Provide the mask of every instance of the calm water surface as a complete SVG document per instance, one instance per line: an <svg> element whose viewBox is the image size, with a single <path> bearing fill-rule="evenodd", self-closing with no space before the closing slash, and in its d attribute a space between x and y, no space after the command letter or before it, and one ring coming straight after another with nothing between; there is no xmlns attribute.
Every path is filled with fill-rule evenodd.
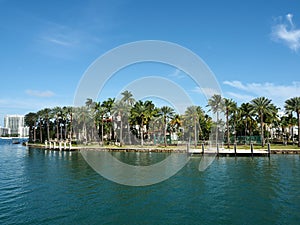
<svg viewBox="0 0 300 225"><path fill-rule="evenodd" d="M265 157L249 158L229 158L223 157L216 159L206 171L200 173L197 169L201 158L192 158L188 164L178 173L168 180L155 185L143 187L130 187L117 184L103 178L91 169L78 152L62 152L28 148L17 145L0 144L0 224L300 224L300 155L272 155L270 161ZM160 160L167 155L156 153L146 154L126 153L119 154L115 157L133 164L145 164Z"/></svg>

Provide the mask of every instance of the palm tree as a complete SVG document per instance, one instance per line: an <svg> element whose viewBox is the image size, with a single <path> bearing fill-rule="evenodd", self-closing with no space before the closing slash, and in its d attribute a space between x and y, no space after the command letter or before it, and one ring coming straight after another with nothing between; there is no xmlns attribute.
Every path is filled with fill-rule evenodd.
<svg viewBox="0 0 300 225"><path fill-rule="evenodd" d="M78 139L80 141L87 141L87 129L86 125L87 121L88 113L87 107L83 106L82 107L78 107L74 108L73 113L73 119L74 132L77 140Z"/></svg>
<svg viewBox="0 0 300 225"><path fill-rule="evenodd" d="M65 109L69 124L69 135L68 133L70 140L71 143L72 141L72 137L73 133L72 135L73 127L73 111L74 111L73 107L69 106L68 105Z"/></svg>
<svg viewBox="0 0 300 225"><path fill-rule="evenodd" d="M126 90L120 94L124 96L122 97L121 101L122 101L129 105L133 106L134 102L135 104L135 99L133 97L132 93L130 91Z"/></svg>
<svg viewBox="0 0 300 225"><path fill-rule="evenodd" d="M37 112L38 120L39 133L40 137L40 143L43 143L43 124L44 114L43 110L41 110Z"/></svg>
<svg viewBox="0 0 300 225"><path fill-rule="evenodd" d="M273 139L273 129L275 125L279 123L278 112L279 109L281 109L275 106L275 105L271 103L270 105L270 109L266 115L265 116L265 122L266 126L268 129L268 135L271 134L271 138L270 136L267 137Z"/></svg>
<svg viewBox="0 0 300 225"><path fill-rule="evenodd" d="M162 107L161 107L159 111L159 115L162 116L163 120L163 126L164 140L164 144L166 148L167 145L166 133L167 129L167 119L172 119L173 116L175 112L174 109L168 106L164 106Z"/></svg>
<svg viewBox="0 0 300 225"><path fill-rule="evenodd" d="M226 121L227 137L227 147L230 148L230 136L229 121L229 116L230 118L231 114L235 114L236 108L236 102L235 102L231 99L224 98L223 100L224 100L225 111L226 117Z"/></svg>
<svg viewBox="0 0 300 225"><path fill-rule="evenodd" d="M132 93L130 91L126 90L125 91L121 93L123 97L122 97L121 101L126 103L125 104L127 105L128 109L128 115L126 115L127 123L127 131L129 144L131 144L131 134L130 129L129 116L130 110L134 104L135 103L135 99L133 97Z"/></svg>
<svg viewBox="0 0 300 225"><path fill-rule="evenodd" d="M219 127L220 121L221 123L219 116L220 118L220 112L224 111L224 102L222 97L220 96L222 95L214 94L208 101L208 105L210 108L209 112L210 111L212 111L215 115L216 113L217 118L216 127L216 133L215 131L216 137L216 146L218 143L219 136L218 138Z"/></svg>
<svg viewBox="0 0 300 225"><path fill-rule="evenodd" d="M289 99L285 101L285 109L286 111L291 113L292 112L296 112L297 116L298 126L298 147L300 147L300 131L299 133L300 129L300 97L296 97Z"/></svg>
<svg viewBox="0 0 300 225"><path fill-rule="evenodd" d="M197 146L197 125L199 125L199 119L204 113L200 106L188 106L186 110L184 116L184 120L186 128L187 127L193 127L194 133L194 144L196 148ZM200 131L201 133L201 127L199 126Z"/></svg>
<svg viewBox="0 0 300 225"><path fill-rule="evenodd" d="M29 141L34 142L35 142L35 129L37 118L37 114L32 112L31 112L27 114L26 113L24 120L26 126L29 126Z"/></svg>
<svg viewBox="0 0 300 225"><path fill-rule="evenodd" d="M91 98L87 98L87 101L86 99L85 105L89 108L93 108L94 103L92 99Z"/></svg>
<svg viewBox="0 0 300 225"><path fill-rule="evenodd" d="M98 132L99 136L101 133L101 143L103 146L104 142L104 126L103 122L104 120L104 116L106 112L106 109L102 106L101 102L96 102L94 107L95 111L94 119L95 121L96 127L98 127Z"/></svg>
<svg viewBox="0 0 300 225"><path fill-rule="evenodd" d="M106 113L105 112L106 121L105 119L107 126L108 124L108 128L110 133L110 139L112 139L112 122L113 121L109 120L111 116L111 112L113 105L115 101L115 98L108 98L107 100L103 101L101 107L103 107L104 108ZM110 122L107 121L112 121Z"/></svg>
<svg viewBox="0 0 300 225"><path fill-rule="evenodd" d="M143 147L144 141L144 133L145 127L144 127L146 124L146 128L147 128L151 119L156 113L155 107L153 103L151 103L153 102L148 100L144 102L140 100L139 101L135 103L135 104L131 109L131 123L139 125L139 135L141 139L141 144Z"/></svg>
<svg viewBox="0 0 300 225"><path fill-rule="evenodd" d="M54 109L53 107L51 114L52 112L52 116L55 118L56 130L56 137L58 141L59 139L59 128L61 124L61 121L62 109L61 107L55 107Z"/></svg>
<svg viewBox="0 0 300 225"><path fill-rule="evenodd" d="M46 108L43 110L43 114L44 116L46 121L47 133L47 139L49 142L50 138L50 126L49 122L51 110L50 108Z"/></svg>
<svg viewBox="0 0 300 225"><path fill-rule="evenodd" d="M120 146L122 146L123 142L123 125L124 117L128 117L129 112L129 108L127 104L121 100L114 103L112 107L112 113L116 118L115 122L120 123Z"/></svg>
<svg viewBox="0 0 300 225"><path fill-rule="evenodd" d="M251 104L252 111L255 115L256 113L260 119L261 135L261 140L262 146L263 148L265 144L264 133L264 115L268 114L272 109L272 107L271 100L264 97L259 97L254 99L250 102Z"/></svg>
<svg viewBox="0 0 300 225"><path fill-rule="evenodd" d="M244 140L244 144L246 144L247 138L247 132L249 128L249 136L253 135L252 134L252 129L254 121L253 117L251 116L254 116L253 108L250 103L242 103L239 109L240 111L240 118L238 118L242 121L240 122L244 122L243 127L244 125L244 134L245 138ZM250 140L251 142L251 138L250 136Z"/></svg>
<svg viewBox="0 0 300 225"><path fill-rule="evenodd" d="M174 115L170 122L171 129L172 131L177 133L177 137L178 136L180 135L179 131L180 133L180 128L182 125L182 118L179 114L175 114L177 115Z"/></svg>

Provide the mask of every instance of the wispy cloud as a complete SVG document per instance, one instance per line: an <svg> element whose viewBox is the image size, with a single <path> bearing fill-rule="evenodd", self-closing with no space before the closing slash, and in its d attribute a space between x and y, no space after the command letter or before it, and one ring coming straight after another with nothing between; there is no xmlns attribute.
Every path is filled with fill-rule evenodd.
<svg viewBox="0 0 300 225"><path fill-rule="evenodd" d="M63 25L52 23L48 23L46 28L40 36L40 39L45 42L49 44L65 47L75 47L81 43L82 35L82 34L74 29L72 29L69 27Z"/></svg>
<svg viewBox="0 0 300 225"><path fill-rule="evenodd" d="M236 101L249 102L253 99L255 98L255 96L246 94L242 94L233 92L226 92L226 94L227 96L225 97L232 98Z"/></svg>
<svg viewBox="0 0 300 225"><path fill-rule="evenodd" d="M286 14L284 22L280 17L280 22L274 26L273 25L272 32L272 39L276 41L281 42L288 46L293 51L297 52L300 47L300 29L297 29L293 21L293 15L291 14Z"/></svg>
<svg viewBox="0 0 300 225"><path fill-rule="evenodd" d="M180 79L185 78L185 76L181 70L177 69L175 69L174 72L169 75L169 77Z"/></svg>
<svg viewBox="0 0 300 225"><path fill-rule="evenodd" d="M39 97L45 98L46 97L53 97L55 95L54 92L47 90L46 91L32 90L29 89L25 91L26 94L30 96Z"/></svg>
<svg viewBox="0 0 300 225"><path fill-rule="evenodd" d="M45 26L36 39L36 49L41 53L59 58L68 59L73 59L79 56L83 52L88 51L99 45L99 43L102 43L102 39L97 35L94 34L87 29L79 27L72 27L68 25L63 25L55 23L50 22L46 22Z"/></svg>
<svg viewBox="0 0 300 225"><path fill-rule="evenodd" d="M66 40L61 40L57 38L49 37L48 37L43 38L47 41L51 42L51 43L63 46L72 46L73 44L74 43Z"/></svg>
<svg viewBox="0 0 300 225"><path fill-rule="evenodd" d="M220 91L215 90L217 89L209 88L205 87L201 88L197 86L198 87L196 87L191 91L194 92L198 93L203 94L207 97L209 98L214 95L216 94L220 94L220 95L222 94L218 92Z"/></svg>
<svg viewBox="0 0 300 225"><path fill-rule="evenodd" d="M249 83L245 84L240 81L224 81L223 84L230 86L236 90L234 91L226 92L226 94L233 97L233 98L237 98L244 101L248 101L256 97L263 96L267 97L271 99L277 104L281 106L282 106L287 99L297 96L299 96L300 90L300 82L293 82L292 84L288 85L279 85L272 83Z"/></svg>

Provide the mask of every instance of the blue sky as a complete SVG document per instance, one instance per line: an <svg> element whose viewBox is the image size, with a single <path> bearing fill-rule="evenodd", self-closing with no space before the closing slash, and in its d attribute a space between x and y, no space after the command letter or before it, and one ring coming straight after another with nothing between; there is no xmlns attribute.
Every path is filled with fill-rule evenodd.
<svg viewBox="0 0 300 225"><path fill-rule="evenodd" d="M188 1L144 1L140 0L100 1L42 1L0 0L0 29L1 33L0 50L0 76L1 80L0 97L0 124L3 124L3 116L7 114L23 114L43 108L58 105L72 105L75 91L82 76L91 63L104 53L120 45L139 40L162 40L176 43L189 49L201 57L214 73L223 91L225 97L232 98L239 103L250 101L253 97L263 96L271 98L278 106L282 106L287 98L300 95L300 6L298 0L242 1L234 0ZM116 75L114 85L108 85L107 91L99 98L114 97L124 87L125 83L143 76L152 75L160 75L179 83L191 96L196 104L203 104L203 96L185 74L169 66L143 64L123 70L128 77Z"/></svg>

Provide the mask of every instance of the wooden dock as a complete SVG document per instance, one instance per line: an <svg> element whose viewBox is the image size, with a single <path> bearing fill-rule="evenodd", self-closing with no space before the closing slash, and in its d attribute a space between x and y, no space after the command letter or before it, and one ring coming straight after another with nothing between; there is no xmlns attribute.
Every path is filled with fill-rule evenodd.
<svg viewBox="0 0 300 225"><path fill-rule="evenodd" d="M187 153L192 155L195 154L216 154L222 156L267 156L269 155L269 151L267 150L260 150L242 149L235 149L237 150L232 149L228 149L220 148L218 152L217 149L204 149L204 153L202 149L189 149Z"/></svg>

